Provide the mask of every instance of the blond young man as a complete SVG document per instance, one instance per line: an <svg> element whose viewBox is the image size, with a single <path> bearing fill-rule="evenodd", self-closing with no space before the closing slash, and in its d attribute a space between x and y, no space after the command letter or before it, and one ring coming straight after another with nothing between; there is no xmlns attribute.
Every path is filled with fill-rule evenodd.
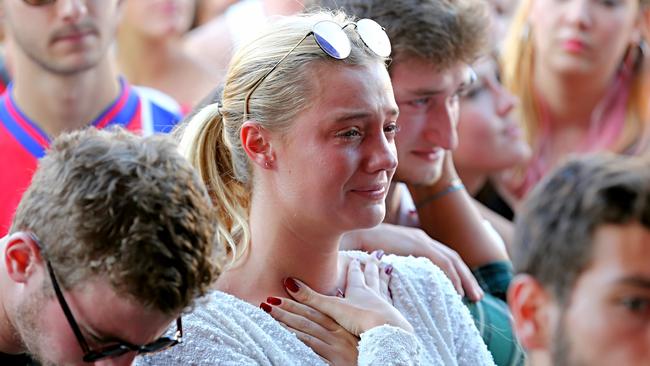
<svg viewBox="0 0 650 366"><path fill-rule="evenodd" d="M22 199L8 235L0 240L0 364L24 364L30 362L25 354L44 365L72 365L103 361L128 366L137 354L161 351L182 341L181 313L206 291L217 273L211 253L214 235L214 219L212 207L204 187L192 168L177 152L175 145L162 136L140 138L125 132L111 132L89 129L62 136L54 141L49 152L40 162L31 184ZM176 333L165 337L160 336L170 324L176 324Z"/></svg>

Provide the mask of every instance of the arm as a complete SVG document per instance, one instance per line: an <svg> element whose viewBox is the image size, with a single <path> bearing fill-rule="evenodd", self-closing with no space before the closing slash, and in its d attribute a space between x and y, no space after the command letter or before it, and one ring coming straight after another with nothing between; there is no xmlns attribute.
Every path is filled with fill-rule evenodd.
<svg viewBox="0 0 650 366"><path fill-rule="evenodd" d="M306 316L311 320L299 326L304 330L320 323L325 327L334 331L341 327L353 335L358 334L360 338L358 349L358 365L417 365L419 359L420 345L410 324L392 305L388 292L388 285L392 268L378 262L372 255L362 269L358 260L351 260L348 266L348 277L344 297L325 296L315 292L300 281L297 291L287 291L293 299L317 313ZM337 322L335 326L317 318L324 316Z"/></svg>
<svg viewBox="0 0 650 366"><path fill-rule="evenodd" d="M508 253L510 253L511 249L514 232L514 226L512 222L492 210L478 201L474 200L482 217L490 223L505 243Z"/></svg>
<svg viewBox="0 0 650 366"><path fill-rule="evenodd" d="M497 261L508 260L505 249L491 238L483 224L483 219L466 190L462 189L451 191L446 194L441 194L447 191L451 183L458 178L452 159L451 153L447 152L444 161L442 177L433 186L419 186L408 184L409 190L416 204L422 229L435 239L445 243L458 252L467 264L471 267L476 267Z"/></svg>
<svg viewBox="0 0 650 366"><path fill-rule="evenodd" d="M418 354L419 356L419 344L417 338L411 333L409 333L400 328L387 325L383 325L372 329L362 334L359 344L359 355L358 366L375 365L419 365Z"/></svg>
<svg viewBox="0 0 650 366"><path fill-rule="evenodd" d="M418 345L414 336L401 328L386 325L375 327L361 334L361 338L350 333L328 316L313 308L288 298L269 298L270 305L266 307L270 314L331 365L387 365L396 364L401 365L412 364L417 356ZM388 289L388 282L391 276L387 273L385 264L379 264L375 270L364 270L365 281L371 291L379 294L385 301L392 303ZM316 302L320 304L321 299L315 298ZM344 297L341 291L338 297Z"/></svg>
<svg viewBox="0 0 650 366"><path fill-rule="evenodd" d="M445 245L434 240L421 229L383 223L373 228L353 231L345 234L341 242L341 250L360 250L369 252L381 249L387 253L403 256L409 256L424 257L430 260L444 271L460 295L466 295L471 301L479 301L484 293L468 267L457 253Z"/></svg>
<svg viewBox="0 0 650 366"><path fill-rule="evenodd" d="M266 360L255 358L255 352L249 354L250 345L239 341L234 337L214 331L209 324L201 324L193 322L186 315L183 319L183 327L184 333L183 342L161 352L146 354L136 357L133 363L134 366L175 366L183 364L197 366L228 365L257 366Z"/></svg>
<svg viewBox="0 0 650 366"><path fill-rule="evenodd" d="M398 295L394 300L410 322L419 324L418 333L426 337L431 337L425 346L423 359L428 357L431 361L439 359L438 363L463 366L476 365L493 365L492 357L477 328L468 309L462 302L460 297L456 295L451 284L440 269L420 258L392 257L395 268L391 285L391 289L394 295ZM480 319L480 323L486 328L492 328L496 324L490 316L486 316ZM508 313L500 313L494 315L500 319L504 317L509 320ZM499 332L499 328L494 331Z"/></svg>
<svg viewBox="0 0 650 366"><path fill-rule="evenodd" d="M146 355L136 358L136 365L174 366L183 365L207 366L212 365L242 365L246 366L263 365L278 364L294 364L300 359L311 365L322 365L320 358L277 324L273 319L269 317L256 307L230 295L216 291L197 301L191 313L184 314L182 319L183 331L183 342L161 352Z"/></svg>

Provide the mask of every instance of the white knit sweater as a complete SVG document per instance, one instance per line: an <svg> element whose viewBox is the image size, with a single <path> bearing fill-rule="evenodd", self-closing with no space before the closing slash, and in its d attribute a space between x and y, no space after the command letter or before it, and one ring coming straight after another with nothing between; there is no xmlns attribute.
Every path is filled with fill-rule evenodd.
<svg viewBox="0 0 650 366"><path fill-rule="evenodd" d="M465 365L469 366L494 365L491 357L477 330L467 309L443 272L425 258L385 256L383 260L394 265L390 284L394 305L414 327L415 335L387 325L374 328L362 334L359 346L358 365ZM137 365L325 365L321 358L269 315L257 307L223 292L213 292L203 301L199 303L193 313L183 317L184 342L164 352L136 359ZM357 257L364 255L358 252L349 252L349 255Z"/></svg>

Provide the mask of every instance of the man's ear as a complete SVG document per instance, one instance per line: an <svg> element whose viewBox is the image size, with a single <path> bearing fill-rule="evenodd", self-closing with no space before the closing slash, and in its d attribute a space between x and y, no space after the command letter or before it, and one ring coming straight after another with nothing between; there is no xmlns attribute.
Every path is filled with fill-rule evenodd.
<svg viewBox="0 0 650 366"><path fill-rule="evenodd" d="M270 133L258 123L252 120L250 121L246 121L242 126L240 136L243 148L251 160L257 165L265 169L271 169L275 156L270 139Z"/></svg>
<svg viewBox="0 0 650 366"><path fill-rule="evenodd" d="M550 313L554 304L553 297L542 286L536 279L529 275L525 274L519 274L514 277L508 290L508 302L513 318L513 327L520 342L528 350L547 350L552 342L551 337L553 324Z"/></svg>
<svg viewBox="0 0 650 366"><path fill-rule="evenodd" d="M639 15L636 22L635 27L635 32L632 36L632 41L638 43L645 39L645 43L646 42L650 41L650 7L639 7Z"/></svg>
<svg viewBox="0 0 650 366"><path fill-rule="evenodd" d="M34 272L39 265L42 265L43 261L41 256L39 247L32 237L32 236L24 232L17 232L8 236L4 252L5 265L9 276L13 281L20 283L25 283Z"/></svg>

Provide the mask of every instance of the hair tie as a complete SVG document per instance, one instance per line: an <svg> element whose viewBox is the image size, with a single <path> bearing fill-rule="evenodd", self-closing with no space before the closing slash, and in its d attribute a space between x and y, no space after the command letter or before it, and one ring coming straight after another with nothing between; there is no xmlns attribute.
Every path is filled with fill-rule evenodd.
<svg viewBox="0 0 650 366"><path fill-rule="evenodd" d="M216 108L218 114L223 118L222 108L223 106L221 102L222 101L217 101L216 104L217 105Z"/></svg>

